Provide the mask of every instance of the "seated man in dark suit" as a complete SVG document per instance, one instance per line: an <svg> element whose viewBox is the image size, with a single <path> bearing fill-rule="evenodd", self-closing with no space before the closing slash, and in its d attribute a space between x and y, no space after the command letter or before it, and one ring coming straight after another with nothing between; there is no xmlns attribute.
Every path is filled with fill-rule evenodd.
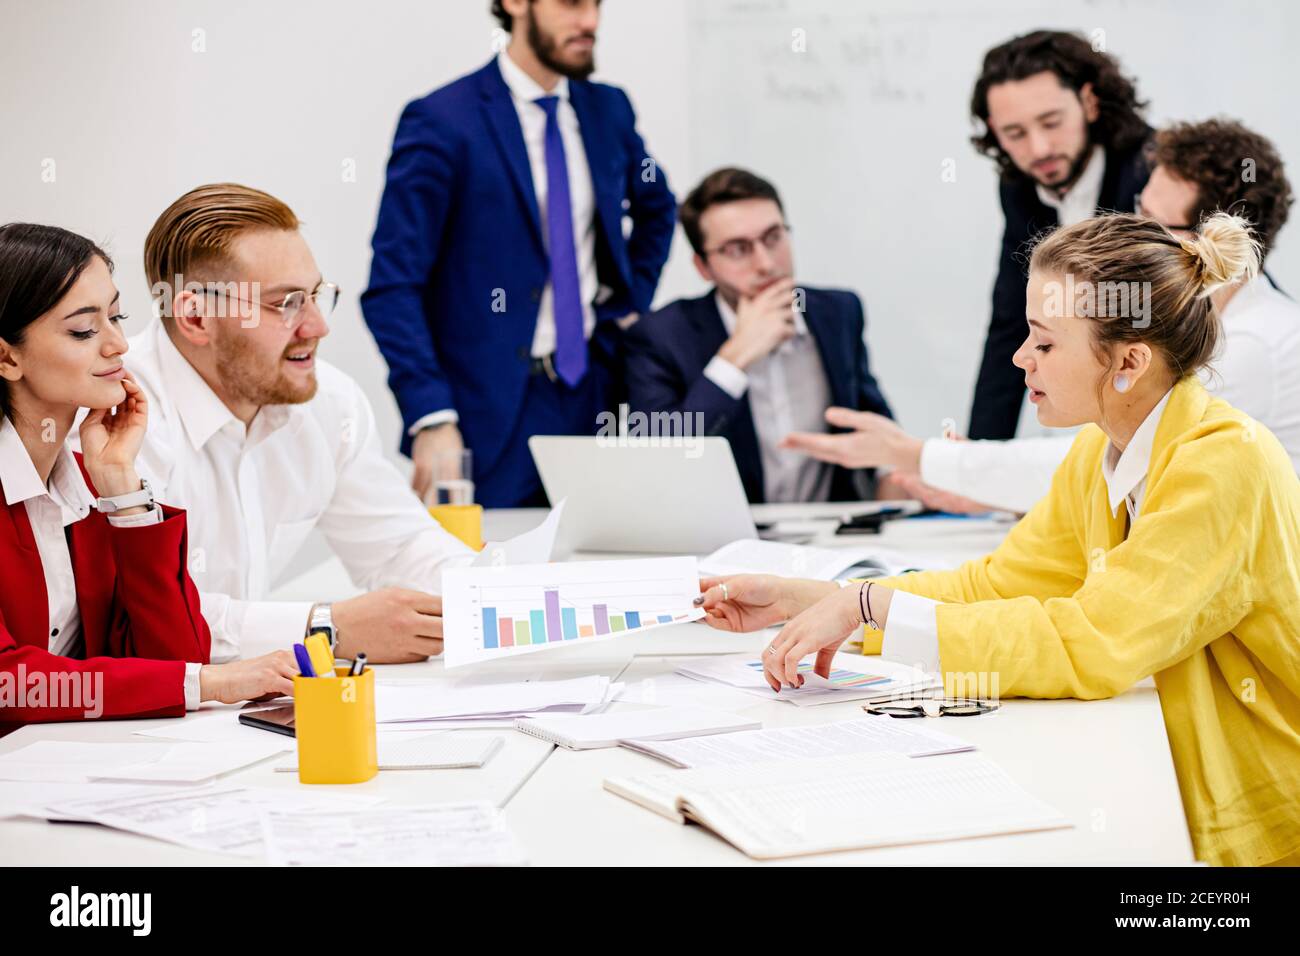
<svg viewBox="0 0 1300 956"><path fill-rule="evenodd" d="M691 432L728 438L750 502L801 502L874 498L874 475L815 461L780 446L786 435L803 430L825 431L831 405L892 415L871 372L864 337L864 310L856 293L800 287L794 283L790 235L779 196L772 185L748 171L726 167L711 174L693 190L679 209L683 228L695 252L695 268L716 287L699 298L678 300L636 322L627 336L627 384L631 409L647 413L676 412L694 424Z"/></svg>

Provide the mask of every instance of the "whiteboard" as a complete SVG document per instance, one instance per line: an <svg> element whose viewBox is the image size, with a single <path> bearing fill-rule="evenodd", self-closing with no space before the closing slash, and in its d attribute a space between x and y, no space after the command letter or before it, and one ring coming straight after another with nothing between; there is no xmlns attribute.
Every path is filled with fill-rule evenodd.
<svg viewBox="0 0 1300 956"><path fill-rule="evenodd" d="M987 324L1002 227L994 165L970 146L969 96L986 49L1037 28L1080 30L1119 58L1126 74L1136 78L1151 123L1231 115L1273 140L1300 188L1300 132L1293 103L1300 76L1294 44L1300 33L1300 5L1277 2L1228 3L1101 0L1094 2L962 2L958 0L696 0L688 5L691 166L701 175L724 164L746 166L773 182L781 193L793 231L796 273L810 284L853 288L866 302L873 367L900 420L916 434L937 435L945 418L965 428ZM1283 231L1267 265L1284 289L1300 294L1300 225L1291 222ZM1031 411L1022 417L1021 435L1040 433Z"/></svg>

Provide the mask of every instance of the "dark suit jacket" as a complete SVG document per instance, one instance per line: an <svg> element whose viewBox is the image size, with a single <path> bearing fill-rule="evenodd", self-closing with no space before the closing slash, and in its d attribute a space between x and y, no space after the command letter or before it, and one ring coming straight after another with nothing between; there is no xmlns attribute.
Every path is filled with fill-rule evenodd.
<svg viewBox="0 0 1300 956"><path fill-rule="evenodd" d="M747 395L736 400L703 375L704 369L728 337L712 291L698 298L678 300L639 320L626 335L627 389L633 411L703 413L705 433L728 438L749 500L754 503L764 502L764 482L761 452ZM865 316L860 298L850 291L805 288L805 320L816 345L827 377L833 404L892 416L892 412L870 369L868 351L864 340ZM837 468L832 479L831 500L857 500L871 496L871 475Z"/></svg>
<svg viewBox="0 0 1300 956"><path fill-rule="evenodd" d="M971 412L968 434L971 439L1007 439L1014 438L1025 392L1024 373L1012 363L1012 357L1027 335L1025 316L1029 240L1059 224L1056 211L1039 200L1033 179L1018 173L1014 179L1003 179L999 190L1005 221L998 274L993 293L993 306ZM1134 197L1145 187L1149 172L1140 147L1118 154L1107 151L1104 175L1096 212L1134 211Z"/></svg>
<svg viewBox="0 0 1300 956"><path fill-rule="evenodd" d="M405 432L423 415L454 408L476 469L488 469L499 458L522 406L539 303L551 273L524 140L510 92L495 61L405 106L396 131L374 237L370 283L361 300L365 319L389 367L389 383L399 405ZM633 107L621 88L571 79L568 97L578 117L594 190L597 270L600 283L613 291L596 306L597 328L591 343L592 359L614 367L621 342L615 318L648 310L675 231L676 204L663 171L654 166L636 129ZM623 235L624 216L632 220L630 235Z"/></svg>

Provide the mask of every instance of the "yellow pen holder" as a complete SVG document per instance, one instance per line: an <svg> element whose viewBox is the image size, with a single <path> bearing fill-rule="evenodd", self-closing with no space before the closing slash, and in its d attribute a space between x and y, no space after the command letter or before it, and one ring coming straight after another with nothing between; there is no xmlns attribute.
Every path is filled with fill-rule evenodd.
<svg viewBox="0 0 1300 956"><path fill-rule="evenodd" d="M482 537L482 521L483 509L481 504L444 504L429 506L429 514L448 531L476 551L482 550L484 543Z"/></svg>
<svg viewBox="0 0 1300 956"><path fill-rule="evenodd" d="M307 784L344 784L365 782L378 772L373 668L366 670L360 676L348 677L348 667L335 667L336 679L294 677L295 726L300 782Z"/></svg>

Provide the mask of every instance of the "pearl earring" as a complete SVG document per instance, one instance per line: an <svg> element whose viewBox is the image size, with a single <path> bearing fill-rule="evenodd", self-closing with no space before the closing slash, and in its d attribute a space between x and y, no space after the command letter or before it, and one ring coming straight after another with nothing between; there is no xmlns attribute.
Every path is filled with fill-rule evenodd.
<svg viewBox="0 0 1300 956"><path fill-rule="evenodd" d="M1128 390L1130 384L1127 375L1123 374L1117 374L1114 379L1114 387L1117 392L1123 393Z"/></svg>

